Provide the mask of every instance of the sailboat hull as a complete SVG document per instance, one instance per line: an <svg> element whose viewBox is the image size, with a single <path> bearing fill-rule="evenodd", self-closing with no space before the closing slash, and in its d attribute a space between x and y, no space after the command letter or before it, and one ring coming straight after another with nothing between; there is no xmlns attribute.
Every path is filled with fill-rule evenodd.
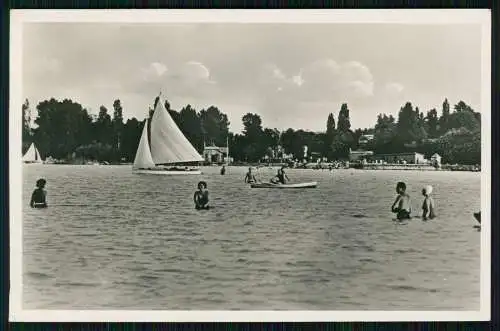
<svg viewBox="0 0 500 331"><path fill-rule="evenodd" d="M174 170L160 169L156 170L152 169L135 169L134 168L133 173L137 174L156 175L201 175L202 171L198 169L194 170Z"/></svg>

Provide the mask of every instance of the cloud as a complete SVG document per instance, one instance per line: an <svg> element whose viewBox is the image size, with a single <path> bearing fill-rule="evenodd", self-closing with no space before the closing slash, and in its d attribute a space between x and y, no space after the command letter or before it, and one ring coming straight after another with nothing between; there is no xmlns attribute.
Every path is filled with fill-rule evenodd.
<svg viewBox="0 0 500 331"><path fill-rule="evenodd" d="M173 95L184 97L188 96L193 97L202 97L214 92L212 86L217 83L211 77L209 68L202 63L197 61L189 61L179 64L167 64L159 62L153 62L142 67L134 74L126 80L129 83L124 86L124 91L128 93L132 93L150 95L158 93L159 90L163 91L168 95Z"/></svg>
<svg viewBox="0 0 500 331"><path fill-rule="evenodd" d="M216 82L211 79L210 75L210 71L205 65L200 62L194 61L189 61L180 67L176 74L175 70L173 76L174 76L190 84L194 83L197 84L213 84Z"/></svg>
<svg viewBox="0 0 500 331"><path fill-rule="evenodd" d="M425 109L441 104L445 96L451 101L463 99L478 109L481 89L480 61L481 31L470 26L430 26L315 24L190 24L64 23L31 23L23 25L23 91L32 104L53 96L62 97L69 96L96 110L102 103L109 108L117 97L124 104L124 116L147 116L147 108L161 89L176 110L188 103L199 109L212 105L219 106L229 117L235 131L241 124L241 116L246 112L260 113L266 126L323 129L329 112L337 114L342 103L347 102L350 110L353 127L373 125L379 112L396 112L407 99ZM411 55L419 53L418 61Z"/></svg>
<svg viewBox="0 0 500 331"><path fill-rule="evenodd" d="M275 64L266 64L263 68L263 75L259 78L265 89L261 92L266 96L265 102L269 102L273 108L281 107L289 111L293 111L297 104L325 104L329 105L333 102L345 102L370 97L374 95L374 80L369 68L358 62L353 61L339 64L334 59L323 59L314 61L303 67L295 73L291 74L287 74Z"/></svg>
<svg viewBox="0 0 500 331"><path fill-rule="evenodd" d="M144 80L146 81L155 80L164 75L168 70L167 66L162 63L157 62L153 62L148 66L146 67L141 69L142 75Z"/></svg>
<svg viewBox="0 0 500 331"><path fill-rule="evenodd" d="M400 93L404 90L404 86L402 84L394 82L390 83L385 84L385 88L388 93L396 95Z"/></svg>

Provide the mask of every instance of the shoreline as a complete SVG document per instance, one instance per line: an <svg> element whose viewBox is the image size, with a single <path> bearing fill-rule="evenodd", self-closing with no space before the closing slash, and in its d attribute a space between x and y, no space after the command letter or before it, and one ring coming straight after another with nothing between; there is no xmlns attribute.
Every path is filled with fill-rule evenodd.
<svg viewBox="0 0 500 331"><path fill-rule="evenodd" d="M342 167L333 167L330 171L338 170L364 170L379 171L390 170L417 171L435 171L468 172L481 172L481 169L474 166L464 165L442 165L439 169L432 166L411 164L403 165L396 164L380 165L369 164L371 165L356 166ZM98 164L86 164L64 163L43 163L29 164L23 163L23 165L32 166L38 166L42 165L53 166L97 166L101 167L110 166L132 166L132 163L120 163ZM284 163L261 164L257 163L238 163L236 164L223 164L227 167L243 167L266 168L273 168L280 167L288 164ZM304 167L288 167L289 169L304 170L330 170L329 165L324 164L317 167L312 166L312 164L309 164ZM212 164L214 165L204 165L200 167L220 167L223 165Z"/></svg>

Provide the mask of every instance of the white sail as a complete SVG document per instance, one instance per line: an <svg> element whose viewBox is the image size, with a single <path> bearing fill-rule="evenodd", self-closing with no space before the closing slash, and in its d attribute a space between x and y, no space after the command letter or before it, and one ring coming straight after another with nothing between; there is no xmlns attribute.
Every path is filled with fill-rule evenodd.
<svg viewBox="0 0 500 331"><path fill-rule="evenodd" d="M162 98L160 97L155 108L151 125L151 153L153 161L157 164L179 163L188 162L203 161L203 159L178 127L164 106Z"/></svg>
<svg viewBox="0 0 500 331"><path fill-rule="evenodd" d="M41 157L37 148L35 146L35 157L36 161L42 162L40 161L42 161Z"/></svg>
<svg viewBox="0 0 500 331"><path fill-rule="evenodd" d="M25 162L38 163L42 162L42 160L38 151L34 143L32 143L27 151L22 158L22 161Z"/></svg>
<svg viewBox="0 0 500 331"><path fill-rule="evenodd" d="M148 123L146 119L144 126L139 144L134 161L133 169L144 168L151 168L155 166L155 164L152 158L150 149L148 141L148 129L147 131Z"/></svg>

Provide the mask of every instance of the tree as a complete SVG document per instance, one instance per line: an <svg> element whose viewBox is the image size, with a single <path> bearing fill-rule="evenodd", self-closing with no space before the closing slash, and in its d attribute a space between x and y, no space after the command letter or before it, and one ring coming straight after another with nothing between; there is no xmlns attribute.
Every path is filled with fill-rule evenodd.
<svg viewBox="0 0 500 331"><path fill-rule="evenodd" d="M447 98L445 98L445 99L442 106L442 114L439 120L440 134L443 134L447 132L449 128L450 107L450 106Z"/></svg>
<svg viewBox="0 0 500 331"><path fill-rule="evenodd" d="M340 110L338 117L337 127L337 131L342 132L346 132L350 130L351 126L350 121L349 110L346 103L343 103Z"/></svg>
<svg viewBox="0 0 500 331"><path fill-rule="evenodd" d="M175 112L177 114L172 116L177 118L177 123L179 127L183 133L190 142L199 152L203 152L203 137L201 121L199 114L189 105L183 107L179 113Z"/></svg>
<svg viewBox="0 0 500 331"><path fill-rule="evenodd" d="M454 110L457 112L463 112L461 111L467 112L474 113L474 110L468 105L463 101L461 100L454 106Z"/></svg>
<svg viewBox="0 0 500 331"><path fill-rule="evenodd" d="M398 115L397 130L397 144L401 146L408 143L419 142L427 136L427 135L420 119L420 115L415 111L414 111L411 103L407 102L400 110Z"/></svg>
<svg viewBox="0 0 500 331"><path fill-rule="evenodd" d="M427 130L429 138L436 138L438 135L439 125L439 121L436 109L434 108L427 112L426 121Z"/></svg>
<svg viewBox="0 0 500 331"><path fill-rule="evenodd" d="M90 144L93 138L92 129L92 119L87 110L77 103L65 98L62 102L52 99L40 102L37 106L38 116L35 122L38 126L34 133L34 137L39 146L42 157L49 155L59 159L64 158L69 159L78 146Z"/></svg>
<svg viewBox="0 0 500 331"><path fill-rule="evenodd" d="M131 162L135 159L135 155L137 150L142 132L145 122L145 121L140 122L135 118L131 118L133 119L128 119L124 125L123 130L122 147L121 145L122 155L125 157L127 161Z"/></svg>
<svg viewBox="0 0 500 331"><path fill-rule="evenodd" d="M458 111L451 114L448 121L448 125L449 129L454 129L465 128L470 131L476 131L480 129L480 122L478 122L476 117L473 112L469 111Z"/></svg>
<svg viewBox="0 0 500 331"><path fill-rule="evenodd" d="M327 119L326 130L326 134L322 137L324 137L323 144L323 155L328 157L330 159L332 156L332 152L331 145L334 139L336 131L335 125L335 121L333 113L330 113Z"/></svg>
<svg viewBox="0 0 500 331"><path fill-rule="evenodd" d="M438 143L439 150L443 158L442 162L453 164L457 163L462 164L481 164L481 135L479 131L470 131L465 128L458 129L451 129L446 134L439 138Z"/></svg>
<svg viewBox="0 0 500 331"><path fill-rule="evenodd" d="M334 136L335 132L335 122L333 114L334 113L330 113L327 120L326 131L327 136L332 137Z"/></svg>
<svg viewBox="0 0 500 331"><path fill-rule="evenodd" d="M344 159L348 158L350 150L354 144L354 134L349 130L347 131L338 131L333 140L331 144L331 148L333 157L339 159Z"/></svg>
<svg viewBox="0 0 500 331"><path fill-rule="evenodd" d="M201 128L204 136L205 141L210 144L211 143L217 146L225 146L229 131L229 127L230 123L226 114L222 113L218 108L214 106L210 106L208 109L200 111Z"/></svg>
<svg viewBox="0 0 500 331"><path fill-rule="evenodd" d="M31 114L30 107L28 99L26 99L22 106L22 152L25 153L29 147L32 141L31 119Z"/></svg>
<svg viewBox="0 0 500 331"><path fill-rule="evenodd" d="M262 143L263 133L261 116L252 113L248 113L242 117L244 129L244 134L246 145L244 149L245 157L248 161L258 161L264 156L266 148Z"/></svg>
<svg viewBox="0 0 500 331"><path fill-rule="evenodd" d="M263 140L262 138L263 147L266 147L266 154L271 157L272 153L270 154L269 155L269 150L274 151L279 144L280 136L280 131L275 128L273 128L275 129L265 128L263 132Z"/></svg>
<svg viewBox="0 0 500 331"><path fill-rule="evenodd" d="M337 124L337 129L334 135L332 140L327 142L325 145L330 147L330 153L329 157L336 158L344 158L348 157L350 148L354 147L354 139L353 132L350 130L351 126L348 105L345 103L343 103L339 112ZM329 139L330 137L326 138Z"/></svg>
<svg viewBox="0 0 500 331"><path fill-rule="evenodd" d="M374 148L377 153L390 152L394 151L394 146L397 134L397 126L395 122L395 118L391 115L387 116L386 114L379 114L377 118L377 122L374 129Z"/></svg>
<svg viewBox="0 0 500 331"><path fill-rule="evenodd" d="M111 118L106 107L102 105L100 108L98 116L96 121L94 125L95 129L95 135L98 141L104 144L109 145L113 145L113 126Z"/></svg>
<svg viewBox="0 0 500 331"><path fill-rule="evenodd" d="M113 106L114 110L112 124L113 122L114 140L113 145L115 149L117 154L116 157L120 159L120 150L121 138L123 127L123 119L122 108L121 103L119 99L116 99L113 104Z"/></svg>

